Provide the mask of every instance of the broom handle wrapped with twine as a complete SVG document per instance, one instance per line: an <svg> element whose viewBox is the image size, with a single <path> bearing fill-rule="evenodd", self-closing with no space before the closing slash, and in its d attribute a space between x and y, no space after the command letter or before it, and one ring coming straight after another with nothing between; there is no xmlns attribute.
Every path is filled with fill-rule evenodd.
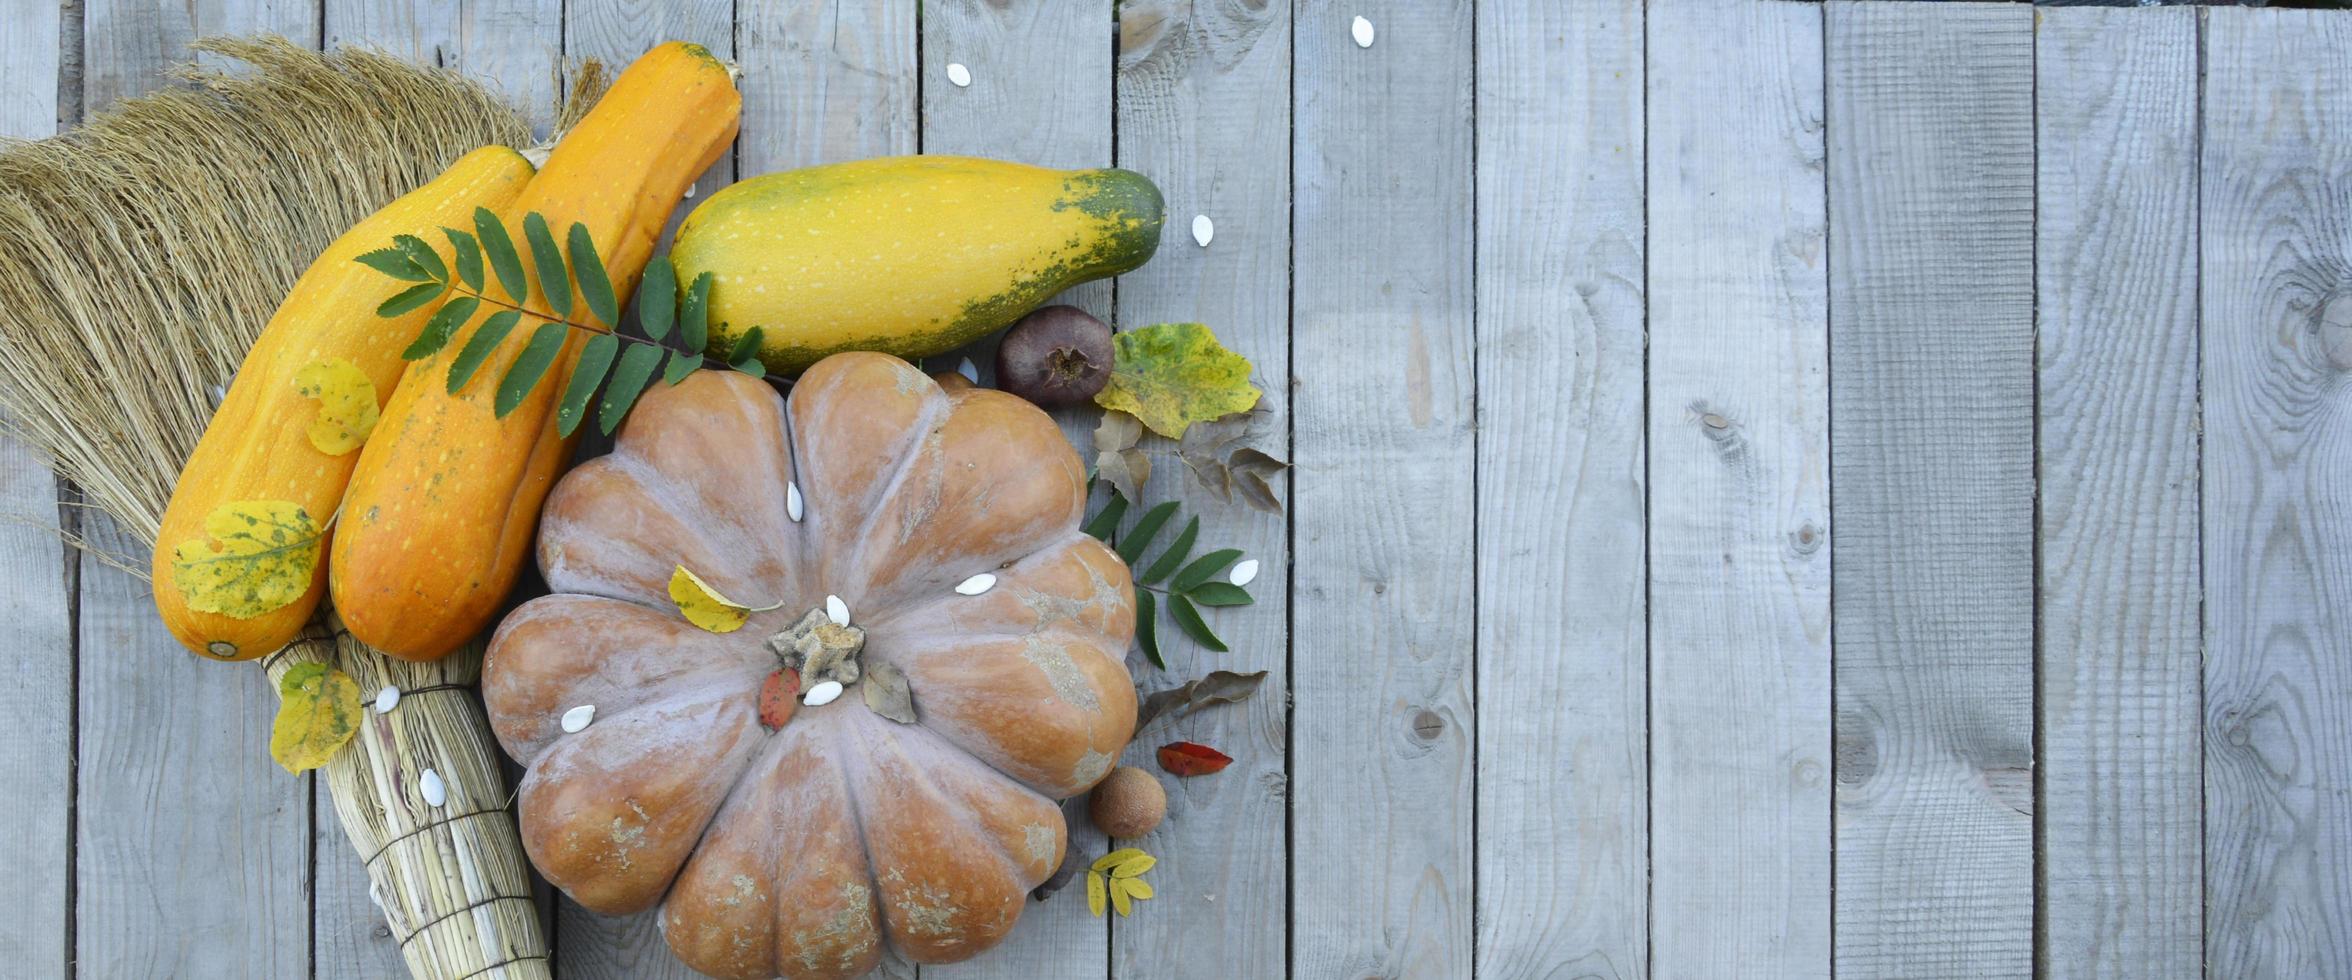
<svg viewBox="0 0 2352 980"><path fill-rule="evenodd" d="M304 662L320 662L349 673L369 700L388 686L401 692L389 712L368 707L352 743L331 757L324 769L342 826L368 870L370 894L382 912L412 976L448 980L542 980L550 976L549 955L498 753L476 690L484 648L475 642L435 662L415 663L393 658L352 638L330 614L305 637L263 660L274 688L287 669ZM426 772L441 784L442 802L436 806L425 795Z"/></svg>
<svg viewBox="0 0 2352 980"><path fill-rule="evenodd" d="M481 144L527 145L531 129L519 113L464 77L362 50L325 54L266 39L205 39L195 47L250 63L259 71L232 76L193 67L180 72L187 85L124 101L69 135L0 147L0 408L15 436L46 453L56 471L149 548L181 465L202 435L214 399L302 268L345 228ZM392 712L366 710L357 734L324 768L335 806L412 975L429 980L536 980L550 976L547 946L497 750L476 692L482 653L478 643L431 664L399 661L342 634L328 615L303 638L263 661L272 685L296 664L319 661L344 670L369 697L389 685L403 694ZM576 119L603 89L602 69L588 63L575 79L565 121ZM426 800L427 771L443 786L440 805ZM97 555L142 576L146 562Z"/></svg>

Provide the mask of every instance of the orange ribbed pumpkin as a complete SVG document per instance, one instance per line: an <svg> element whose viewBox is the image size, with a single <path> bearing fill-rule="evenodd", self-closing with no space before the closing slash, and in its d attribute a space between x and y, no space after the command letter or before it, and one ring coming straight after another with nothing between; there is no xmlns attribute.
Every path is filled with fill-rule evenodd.
<svg viewBox="0 0 2352 980"><path fill-rule="evenodd" d="M484 673L484 695L500 742L528 767L518 805L526 849L545 877L590 909L621 914L661 904L665 937L688 966L719 977L842 977L872 969L886 942L917 963L960 961L994 945L1014 926L1028 892L1058 868L1067 841L1057 801L1085 791L1107 774L1132 733L1137 701L1123 658L1136 624L1129 570L1109 548L1078 530L1087 490L1080 461L1046 414L1001 391L943 388L896 357L851 352L811 366L787 402L758 379L711 370L649 392L624 425L612 455L584 464L561 480L542 515L538 555L553 594L524 603L497 630ZM863 678L833 702L762 713L762 688L779 675L787 691L838 673L796 678L784 636L826 619L829 596L839 599L864 647L849 661ZM743 605L772 606L732 633L705 632L682 618L666 587L681 564ZM912 724L891 720L867 705L863 691L892 667L904 674L916 711ZM592 705L588 727L566 733L563 717Z"/></svg>

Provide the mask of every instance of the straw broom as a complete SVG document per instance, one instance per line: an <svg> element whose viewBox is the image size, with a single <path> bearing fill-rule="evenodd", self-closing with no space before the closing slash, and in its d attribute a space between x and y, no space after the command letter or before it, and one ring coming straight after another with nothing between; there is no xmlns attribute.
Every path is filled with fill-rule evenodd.
<svg viewBox="0 0 2352 980"><path fill-rule="evenodd" d="M468 79L361 50L322 54L266 39L207 39L195 47L246 62L258 70L234 76L188 66L175 73L185 85L122 103L77 131L46 140L0 146L0 407L17 437L47 454L56 470L136 539L150 548L182 463L199 439L216 400L262 326L304 268L337 234L479 145L527 146L531 128L520 114ZM403 662L359 644L325 614L305 637L263 661L272 683L297 662L333 663L371 695L388 686L406 693L388 714L369 711L355 739L324 767L342 824L369 869L371 888L413 975L422 978L547 978L548 951L492 736L474 689L481 665L479 643L430 665ZM601 90L601 71L584 66L565 119L575 119ZM428 770L447 788L443 806L427 805L421 785ZM97 557L144 576L143 555Z"/></svg>

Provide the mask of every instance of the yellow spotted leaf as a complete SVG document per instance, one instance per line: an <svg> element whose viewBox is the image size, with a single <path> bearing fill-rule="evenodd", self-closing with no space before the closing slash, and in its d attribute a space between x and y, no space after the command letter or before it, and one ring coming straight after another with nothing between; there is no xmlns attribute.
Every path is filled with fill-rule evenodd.
<svg viewBox="0 0 2352 980"><path fill-rule="evenodd" d="M1087 876L1087 894L1090 913L1098 918L1104 914L1106 896L1106 886L1104 876L1098 872L1090 871Z"/></svg>
<svg viewBox="0 0 2352 980"><path fill-rule="evenodd" d="M1149 856L1139 848L1128 847L1115 850L1094 861L1089 870L1097 872L1107 872L1128 861Z"/></svg>
<svg viewBox="0 0 2352 980"><path fill-rule="evenodd" d="M713 633L728 633L742 628L751 613L776 609L778 605L755 607L745 605L728 598L689 569L679 564L668 584L668 594L685 618L698 627Z"/></svg>
<svg viewBox="0 0 2352 980"><path fill-rule="evenodd" d="M1113 878L1109 883L1109 895L1113 906L1121 917L1126 917L1132 915L1132 906L1127 886L1130 880Z"/></svg>
<svg viewBox="0 0 2352 980"><path fill-rule="evenodd" d="M205 537L180 542L173 548L172 585L182 593L191 609L247 620L288 605L307 593L315 580L323 537L322 527L300 506L289 501L257 500L226 503L205 517Z"/></svg>
<svg viewBox="0 0 2352 980"><path fill-rule="evenodd" d="M1139 878L1114 879L1116 886L1123 888L1129 896L1137 900L1146 900L1154 897L1155 891L1149 883Z"/></svg>
<svg viewBox="0 0 2352 980"><path fill-rule="evenodd" d="M1138 852L1135 856L1124 859L1111 867L1108 871L1114 879L1132 879L1148 871L1156 865L1156 857Z"/></svg>
<svg viewBox="0 0 2352 980"><path fill-rule="evenodd" d="M320 452L333 456L348 453L362 446L378 422L380 409L375 389L367 374L351 361L339 358L327 358L305 365L293 377L300 396L319 400L319 410L308 431L309 440Z"/></svg>
<svg viewBox="0 0 2352 980"><path fill-rule="evenodd" d="M1154 432L1172 438L1180 438L1192 423L1212 420L1253 408L1261 398L1261 391L1250 383L1251 362L1221 345L1207 326L1196 323L1167 323L1116 334L1114 368L1111 378L1095 399L1101 407L1133 414Z"/></svg>
<svg viewBox="0 0 2352 980"><path fill-rule="evenodd" d="M281 703L272 727L270 750L272 757L289 772L300 773L322 766L356 734L361 718L362 700L360 688L350 676L323 664L307 663L294 665L280 679Z"/></svg>

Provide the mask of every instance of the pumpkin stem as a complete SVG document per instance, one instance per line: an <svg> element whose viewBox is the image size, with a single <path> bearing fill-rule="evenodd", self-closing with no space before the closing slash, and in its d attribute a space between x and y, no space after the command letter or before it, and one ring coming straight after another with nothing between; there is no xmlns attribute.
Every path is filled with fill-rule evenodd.
<svg viewBox="0 0 2352 980"><path fill-rule="evenodd" d="M865 645L865 632L859 627L836 625L822 608L811 610L792 626L770 637L765 644L778 658L784 668L797 672L801 692L828 679L846 686L857 683L861 673L858 657Z"/></svg>

